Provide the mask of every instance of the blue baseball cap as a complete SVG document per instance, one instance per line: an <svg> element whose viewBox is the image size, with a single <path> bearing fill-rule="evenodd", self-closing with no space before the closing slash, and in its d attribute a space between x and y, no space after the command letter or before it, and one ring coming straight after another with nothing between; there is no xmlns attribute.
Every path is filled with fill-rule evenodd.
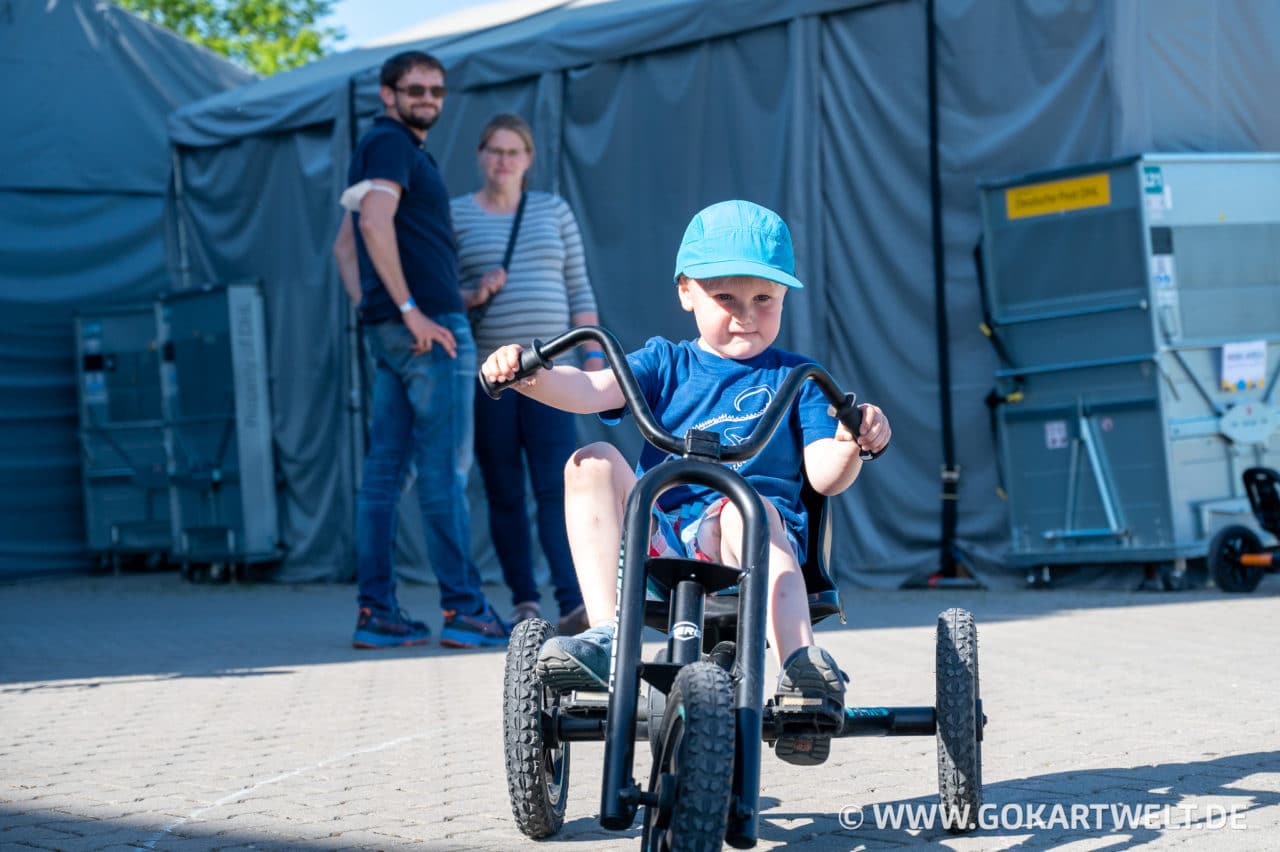
<svg viewBox="0 0 1280 852"><path fill-rule="evenodd" d="M737 275L759 277L793 288L803 288L803 284L794 277L794 251L788 227L779 215L768 209L748 201L732 200L711 205L695 215L686 230L677 254L675 272L676 279L682 274L698 279Z"/></svg>

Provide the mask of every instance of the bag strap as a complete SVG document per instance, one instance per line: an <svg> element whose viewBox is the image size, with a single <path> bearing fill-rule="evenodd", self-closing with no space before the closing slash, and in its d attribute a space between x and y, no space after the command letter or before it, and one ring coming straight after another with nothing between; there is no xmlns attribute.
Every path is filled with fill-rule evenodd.
<svg viewBox="0 0 1280 852"><path fill-rule="evenodd" d="M508 271L513 254L527 199L527 192L522 192L520 200L516 211L501 267Z"/></svg>
<svg viewBox="0 0 1280 852"><path fill-rule="evenodd" d="M515 215L501 266L505 270L509 269L525 207L527 198L527 192L522 192ZM473 326L480 322L487 312L492 300L491 299L472 309L468 313L468 319Z"/></svg>

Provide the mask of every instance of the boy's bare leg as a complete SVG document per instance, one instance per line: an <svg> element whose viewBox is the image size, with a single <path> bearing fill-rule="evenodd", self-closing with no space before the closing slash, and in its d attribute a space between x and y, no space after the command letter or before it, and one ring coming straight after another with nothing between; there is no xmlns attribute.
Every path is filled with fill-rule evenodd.
<svg viewBox="0 0 1280 852"><path fill-rule="evenodd" d="M815 646L802 572L792 551L776 508L766 499L765 504L770 521L768 631L782 673L778 685L779 694L799 695L803 698L806 712L818 710L838 727L843 716L844 686L841 673L830 655ZM773 745L779 760L796 765L809 766L821 764L829 758L831 733L784 734ZM741 549L742 527L740 515L730 503L721 513L722 562L740 564L737 552Z"/></svg>
<svg viewBox="0 0 1280 852"><path fill-rule="evenodd" d="M565 466L565 510L567 534L575 568L590 624L594 626L614 619L616 610L617 566L622 533L625 502L636 481L635 472L613 445L601 442L589 445L576 451Z"/></svg>
<svg viewBox="0 0 1280 852"><path fill-rule="evenodd" d="M770 528L769 557L769 589L767 613L767 628L771 645L780 666L795 650L815 644L810 619L807 592L799 565L792 550L779 514L770 501L765 499L764 503L769 519ZM736 567L741 566L742 526L741 515L733 504L729 502L720 514L721 562Z"/></svg>

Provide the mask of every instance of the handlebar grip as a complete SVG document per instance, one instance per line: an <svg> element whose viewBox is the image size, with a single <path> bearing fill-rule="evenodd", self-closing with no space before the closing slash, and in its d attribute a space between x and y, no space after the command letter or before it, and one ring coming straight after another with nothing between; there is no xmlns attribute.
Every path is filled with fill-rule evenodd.
<svg viewBox="0 0 1280 852"><path fill-rule="evenodd" d="M543 342L535 338L529 347L522 350L520 356L520 365L515 380L526 378L541 369L552 369L553 361L542 354Z"/></svg>
<svg viewBox="0 0 1280 852"><path fill-rule="evenodd" d="M856 403L856 394L848 391L844 396L843 400L838 406L834 406L834 415L856 438L860 436L862 421L862 414ZM887 446L878 452L872 452L864 450L860 451L860 458L865 461L878 458L887 450Z"/></svg>
<svg viewBox="0 0 1280 852"><path fill-rule="evenodd" d="M535 338L527 348L522 349L516 374L511 380L495 384L488 381L481 371L478 375L481 387L489 397L496 400L501 396L502 392L516 382L532 375L541 369L551 369L553 362L542 354L543 342Z"/></svg>

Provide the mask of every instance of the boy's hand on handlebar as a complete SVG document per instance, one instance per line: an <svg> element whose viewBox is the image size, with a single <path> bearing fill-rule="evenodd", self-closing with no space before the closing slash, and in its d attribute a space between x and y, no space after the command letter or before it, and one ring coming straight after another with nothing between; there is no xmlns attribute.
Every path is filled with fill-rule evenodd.
<svg viewBox="0 0 1280 852"><path fill-rule="evenodd" d="M878 406L868 403L863 403L858 406L862 416L860 435L855 436L842 424L838 425L835 440L843 442L855 441L861 450L874 453L878 453L888 446L891 435L891 429L886 416Z"/></svg>
<svg viewBox="0 0 1280 852"><path fill-rule="evenodd" d="M481 367L481 372L487 381L495 385L509 382L515 378L520 366L520 358L523 348L518 344L509 344L499 348L489 355ZM531 377L522 380L521 386L531 386L536 380Z"/></svg>

